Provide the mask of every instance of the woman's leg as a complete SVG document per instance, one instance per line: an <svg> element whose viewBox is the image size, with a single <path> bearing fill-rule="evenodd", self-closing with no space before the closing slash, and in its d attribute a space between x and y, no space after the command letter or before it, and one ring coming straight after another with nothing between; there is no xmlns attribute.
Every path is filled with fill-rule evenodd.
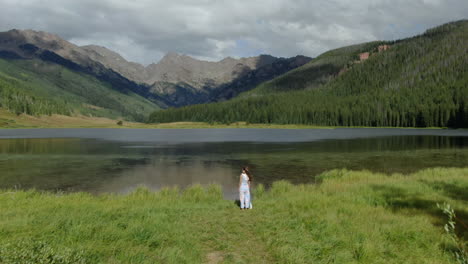
<svg viewBox="0 0 468 264"><path fill-rule="evenodd" d="M240 195L240 208L243 209L245 208L245 204L244 202L245 198L245 194L244 190L241 190L239 191Z"/></svg>
<svg viewBox="0 0 468 264"><path fill-rule="evenodd" d="M243 208L250 208L250 192L251 191L247 190L245 192L244 198L245 196L245 207Z"/></svg>

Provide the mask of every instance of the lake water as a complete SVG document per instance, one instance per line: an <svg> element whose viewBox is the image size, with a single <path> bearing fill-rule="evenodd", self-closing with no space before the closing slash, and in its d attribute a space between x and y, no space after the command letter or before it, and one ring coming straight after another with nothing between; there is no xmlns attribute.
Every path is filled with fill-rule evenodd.
<svg viewBox="0 0 468 264"><path fill-rule="evenodd" d="M390 129L344 129L159 129L14 129L0 130L0 189L11 188L73 192L84 191L96 194L108 192L117 193L126 193L142 185L154 190L167 186L178 186L183 188L196 183L204 184L215 183L222 185L226 198L235 198L240 167L248 165L254 173L255 183L262 183L268 186L274 181L283 179L296 183L314 182L314 176L328 170L342 168L390 173L408 173L431 167L468 167L468 130Z"/></svg>

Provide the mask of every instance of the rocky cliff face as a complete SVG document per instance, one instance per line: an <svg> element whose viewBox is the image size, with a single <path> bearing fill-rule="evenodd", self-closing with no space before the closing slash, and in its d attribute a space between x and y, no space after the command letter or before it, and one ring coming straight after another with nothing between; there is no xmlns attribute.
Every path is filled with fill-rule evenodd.
<svg viewBox="0 0 468 264"><path fill-rule="evenodd" d="M310 58L302 56L287 59L283 58L278 58L267 55L262 55L255 57L236 59L229 57L217 62L200 61L187 56L171 53L163 58L159 63L148 66L150 80L146 82L151 85L153 92L164 95L175 105L178 106L227 100L236 96L240 93L251 89L262 82L270 80L277 76L302 65L310 61Z"/></svg>
<svg viewBox="0 0 468 264"><path fill-rule="evenodd" d="M82 46L75 45L53 34L29 30L11 30L0 34L0 57L12 59L27 59L38 58L60 64L76 70L95 75L101 79L109 82L118 89L130 89L143 96L160 102L164 102L162 106L177 106L223 100L228 99L261 83L302 65L308 62L310 58L300 56L287 59L264 55L253 57L236 59L229 57L217 62L203 61L192 58L188 56L170 52L157 63L144 66L137 63L127 61L117 53L106 48L94 45Z"/></svg>
<svg viewBox="0 0 468 264"><path fill-rule="evenodd" d="M218 62L201 61L187 56L174 53L169 53L156 64L152 64L148 66L148 71L150 78L146 83L153 84L156 82L186 83L198 89L205 87L213 88L222 84L227 83L239 77L247 71L254 70L267 64L270 64L278 58L266 55L255 57L236 59L228 57Z"/></svg>

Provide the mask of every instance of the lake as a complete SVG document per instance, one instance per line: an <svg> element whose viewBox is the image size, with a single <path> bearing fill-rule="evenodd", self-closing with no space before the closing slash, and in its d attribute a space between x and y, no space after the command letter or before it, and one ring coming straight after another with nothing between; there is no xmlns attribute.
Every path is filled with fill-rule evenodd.
<svg viewBox="0 0 468 264"><path fill-rule="evenodd" d="M468 167L468 130L412 129L385 129L341 128L337 129L58 129L0 129L0 189L32 189L69 192L83 191L95 194L106 193L126 193L142 185L154 190L167 186L178 186L183 188L196 183L204 184L215 183L222 185L226 198L235 198L240 167L248 165L254 174L254 183L263 183L268 187L272 182L282 179L295 183L314 183L316 175L328 170L344 168L355 170L368 170L387 173L410 173L421 169L433 167Z"/></svg>

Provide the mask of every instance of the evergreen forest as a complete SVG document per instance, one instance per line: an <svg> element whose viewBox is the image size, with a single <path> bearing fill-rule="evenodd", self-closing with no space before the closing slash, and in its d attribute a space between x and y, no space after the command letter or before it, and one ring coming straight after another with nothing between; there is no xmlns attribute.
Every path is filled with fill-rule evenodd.
<svg viewBox="0 0 468 264"><path fill-rule="evenodd" d="M243 121L250 123L299 124L334 126L409 127L468 127L468 20L463 20L450 23L431 29L420 35L411 38L393 41L367 43L330 51L319 56L307 64L259 86L227 102L195 105L153 112L148 121L155 123L182 121L191 121L215 123L229 123ZM361 60L359 55L365 52L369 53L369 59ZM383 45L387 46L385 50L379 50Z"/></svg>

